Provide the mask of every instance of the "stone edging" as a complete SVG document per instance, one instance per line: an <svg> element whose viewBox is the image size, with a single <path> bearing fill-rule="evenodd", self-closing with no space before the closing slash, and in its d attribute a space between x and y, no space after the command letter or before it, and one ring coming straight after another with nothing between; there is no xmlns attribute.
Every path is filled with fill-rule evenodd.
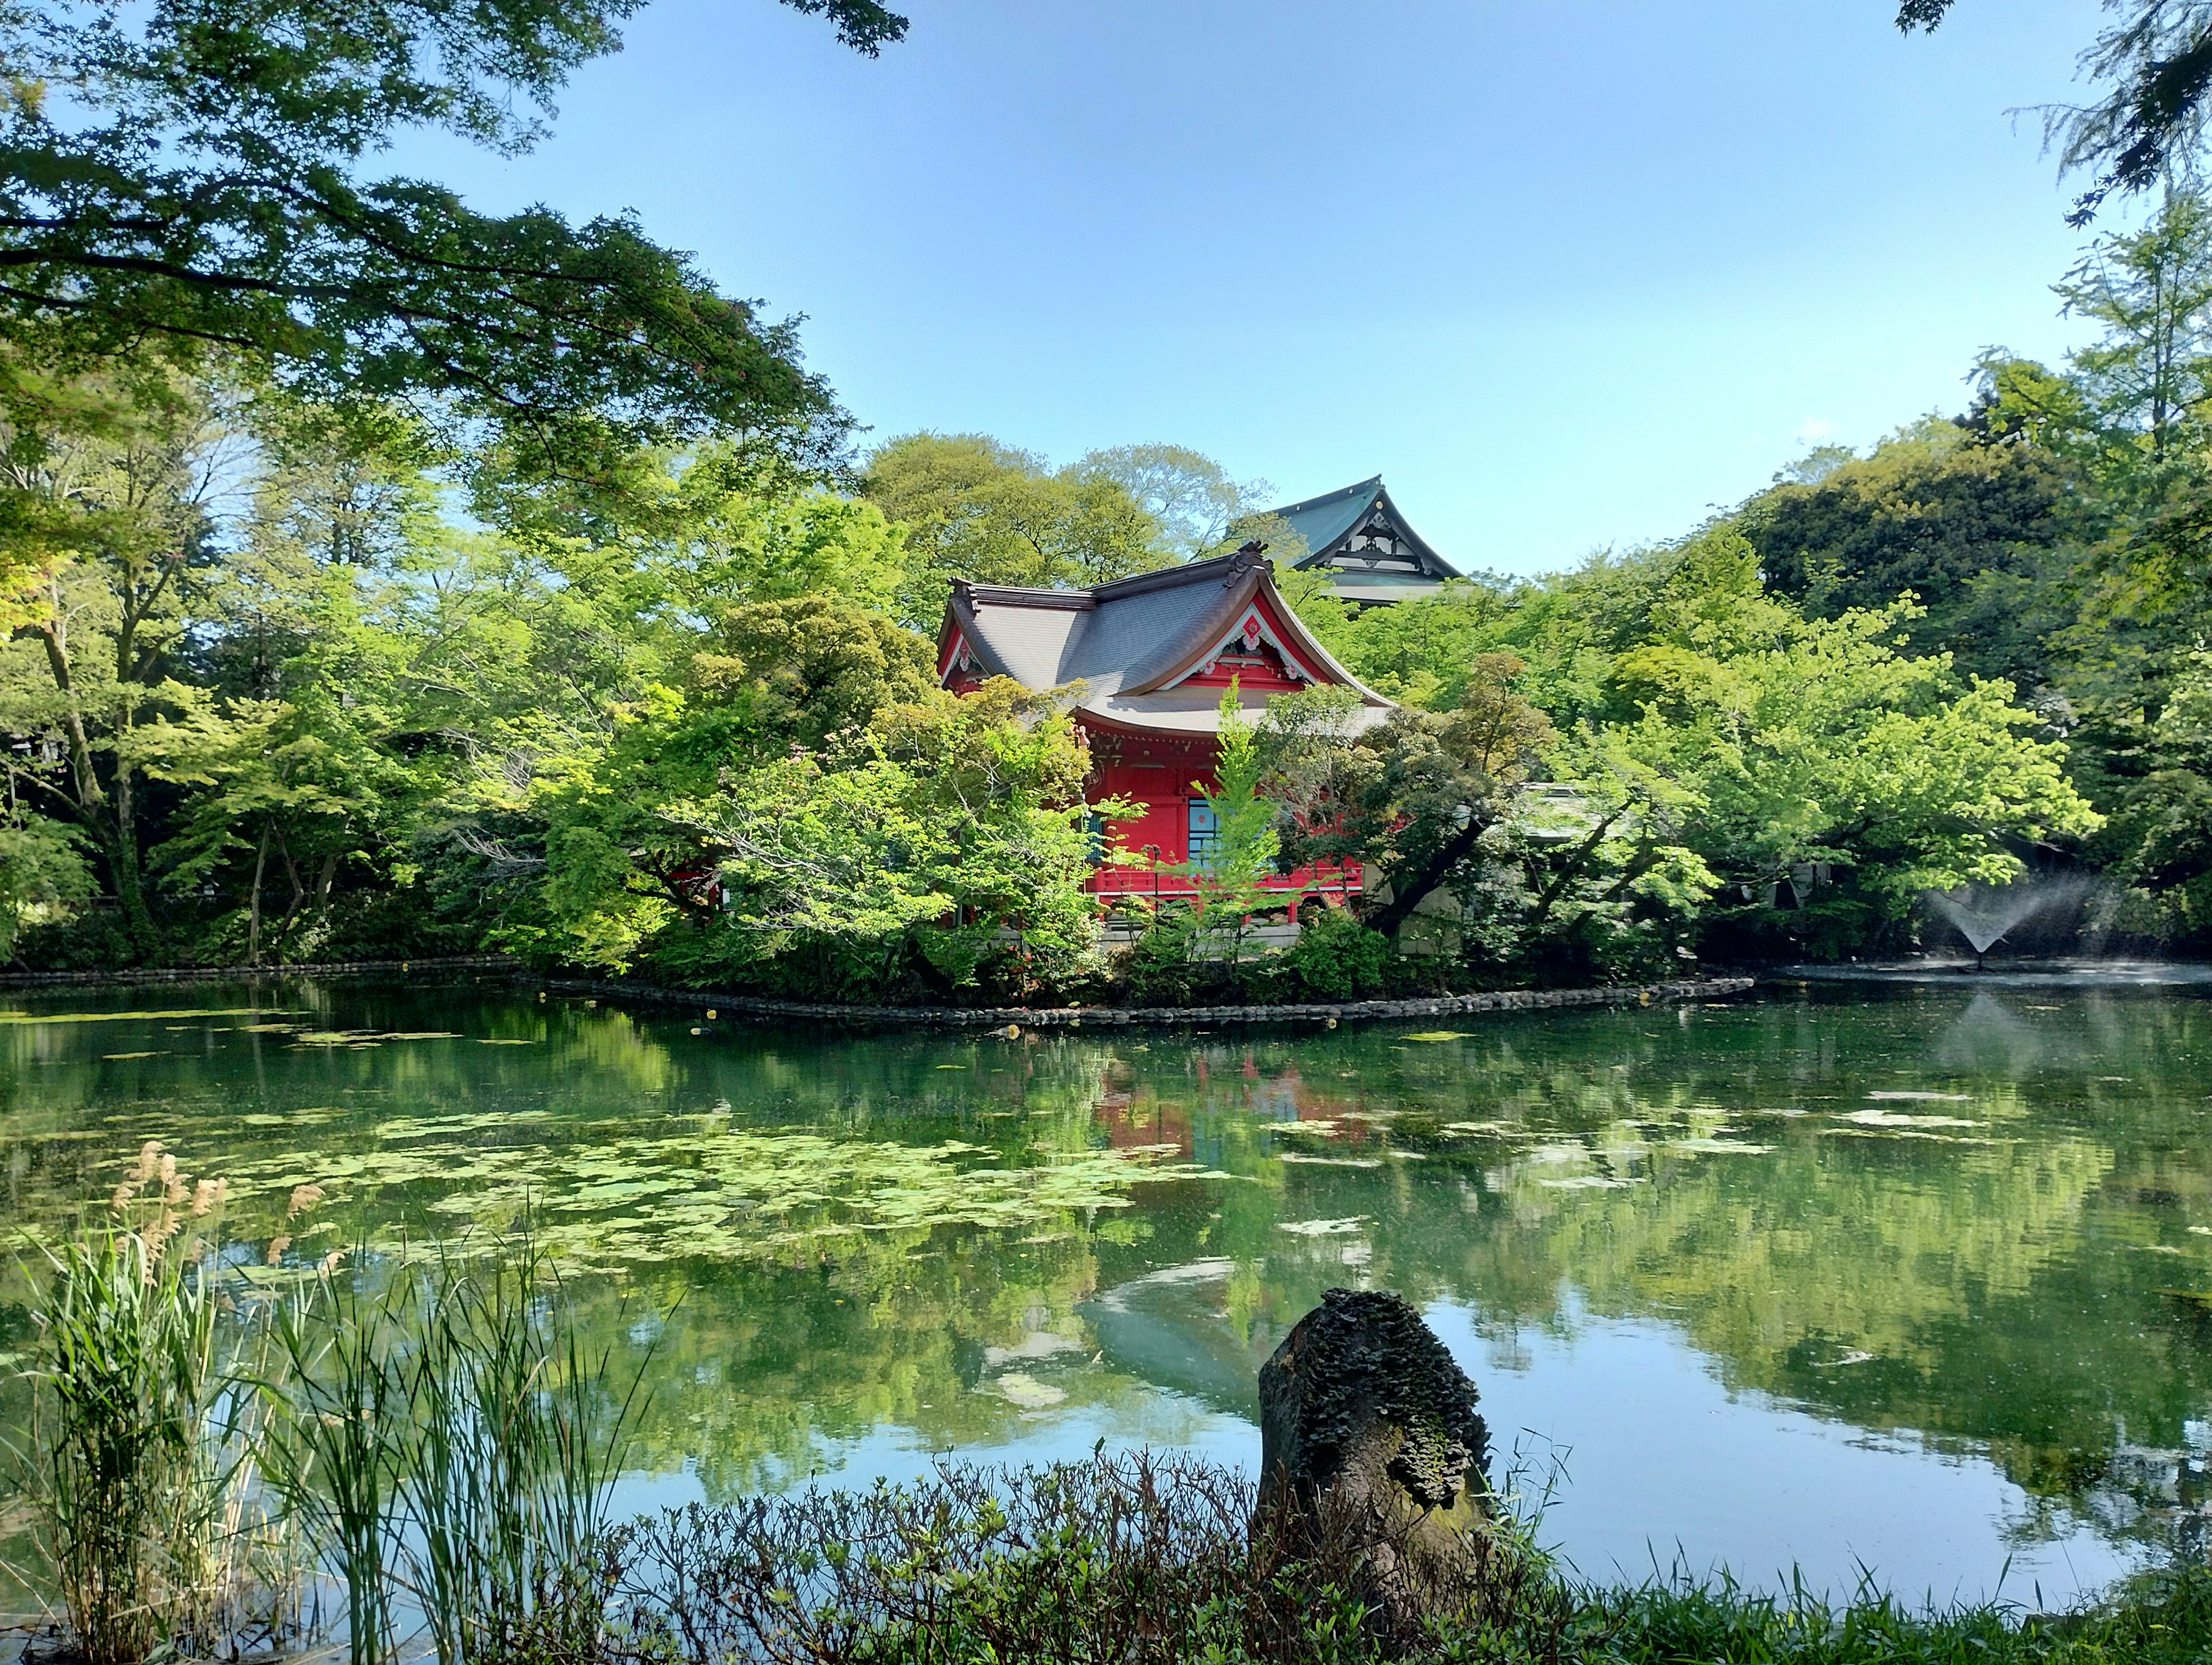
<svg viewBox="0 0 2212 1665"><path fill-rule="evenodd" d="M99 972L0 972L0 988L186 983L222 981L247 981L276 977L364 975L404 975L413 970L496 969L523 975L526 969L510 957L497 955L471 956L286 964L210 966L119 969Z"/></svg>
<svg viewBox="0 0 2212 1665"><path fill-rule="evenodd" d="M167 968L112 972L0 973L0 988L170 984L292 976L371 975L461 970L501 971L547 989L722 1012L771 1021L802 1019L862 1027L1059 1028L1352 1022L1460 1016L1480 1012L1667 1003L1733 995L1754 986L1749 975L1674 981L1641 986L1562 990L1519 990L1391 1000L1184 1007L947 1008L781 1001L732 994L678 989L631 981L536 976L528 967L507 957L491 955L414 959L367 960L291 965Z"/></svg>
<svg viewBox="0 0 2212 1665"><path fill-rule="evenodd" d="M892 1025L973 1028L1064 1028L1203 1024L1339 1023L1576 1007L1659 1004L1734 995L1754 987L1752 976L1735 976L1601 988L1510 991L1391 1000L1195 1007L939 1008L785 1002L726 994L674 989L615 980L548 978L541 985L550 990L696 1008L761 1018L826 1021L857 1026Z"/></svg>

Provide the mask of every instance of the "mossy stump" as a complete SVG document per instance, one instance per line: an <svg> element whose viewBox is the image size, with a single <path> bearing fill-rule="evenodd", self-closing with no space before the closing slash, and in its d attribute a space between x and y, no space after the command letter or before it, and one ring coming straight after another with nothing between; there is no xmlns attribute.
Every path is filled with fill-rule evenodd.
<svg viewBox="0 0 2212 1665"><path fill-rule="evenodd" d="M1296 1326L1258 1373L1263 1464L1254 1541L1273 1546L1277 1555L1342 1573L1384 1635L1411 1639L1481 1574L1492 1519L1486 1424L1475 1410L1479 1390L1412 1305L1395 1293L1333 1289Z"/></svg>

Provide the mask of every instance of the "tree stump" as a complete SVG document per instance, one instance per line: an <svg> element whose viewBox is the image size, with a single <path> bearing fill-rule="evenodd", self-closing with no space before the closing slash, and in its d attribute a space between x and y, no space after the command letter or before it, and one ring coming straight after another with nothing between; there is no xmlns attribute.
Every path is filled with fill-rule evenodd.
<svg viewBox="0 0 2212 1665"><path fill-rule="evenodd" d="M1486 1427L1475 1410L1479 1390L1411 1304L1393 1292L1334 1290L1296 1326L1259 1372L1263 1466L1254 1538L1275 1554L1344 1576L1385 1636L1412 1642L1425 1617L1461 1602L1486 1564L1491 1544Z"/></svg>

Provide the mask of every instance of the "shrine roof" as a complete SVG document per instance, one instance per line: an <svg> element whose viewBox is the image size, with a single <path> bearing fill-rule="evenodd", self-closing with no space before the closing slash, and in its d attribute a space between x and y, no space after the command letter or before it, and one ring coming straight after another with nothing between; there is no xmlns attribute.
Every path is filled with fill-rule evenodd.
<svg viewBox="0 0 2212 1665"><path fill-rule="evenodd" d="M1220 690L1182 686L1184 680L1217 653L1256 607L1275 647L1310 681L1351 687L1376 721L1386 715L1391 702L1368 689L1327 653L1275 590L1271 565L1255 544L1231 555L1176 566L1085 589L1031 589L956 580L940 636L940 653L957 655L956 635L983 669L1037 690L1084 684L1078 707L1107 721L1210 732ZM1243 702L1256 710L1266 697L1255 690Z"/></svg>
<svg viewBox="0 0 2212 1665"><path fill-rule="evenodd" d="M1380 475L1340 489L1266 512L1268 517L1284 521L1305 545L1305 552L1294 559L1297 568L1330 567L1344 572L1338 586L1347 592L1354 582L1387 592L1395 587L1389 579L1378 585L1375 577L1361 572L1351 550L1352 540L1379 516L1393 537L1393 564L1403 563L1407 570L1395 578L1400 592L1424 591L1462 574L1414 532L1391 501ZM1373 599L1394 599L1379 592Z"/></svg>

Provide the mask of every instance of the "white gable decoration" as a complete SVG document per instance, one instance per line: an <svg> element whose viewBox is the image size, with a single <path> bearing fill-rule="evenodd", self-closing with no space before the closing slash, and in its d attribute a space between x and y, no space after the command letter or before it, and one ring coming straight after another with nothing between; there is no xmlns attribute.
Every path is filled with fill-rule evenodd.
<svg viewBox="0 0 2212 1665"><path fill-rule="evenodd" d="M1256 652L1262 643L1273 647L1292 678L1309 683L1318 683L1322 679L1302 662L1271 626L1257 605L1247 607L1239 623L1211 647L1189 671L1164 686L1175 687L1191 677L1212 672L1221 654L1237 646L1248 652Z"/></svg>

